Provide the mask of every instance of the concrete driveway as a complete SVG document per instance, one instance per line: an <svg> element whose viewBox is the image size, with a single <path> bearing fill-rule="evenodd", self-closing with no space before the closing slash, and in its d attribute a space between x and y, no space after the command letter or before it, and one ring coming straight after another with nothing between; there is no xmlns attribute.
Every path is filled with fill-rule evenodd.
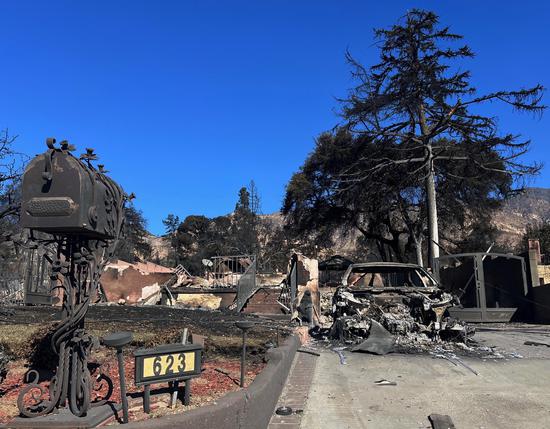
<svg viewBox="0 0 550 429"><path fill-rule="evenodd" d="M309 394L301 421L301 428L307 429L316 428L430 428L428 415L435 413L449 415L458 429L467 428L515 429L520 428L550 428L550 348L529 346L522 344L527 340L550 343L550 330L546 327L497 327L485 326L475 337L483 343L521 354L523 358L485 360L476 358L463 358L464 362L478 372L477 376L464 367L454 365L449 361L422 355L403 355L393 354L382 356L344 352L348 364L342 365L337 354L329 350L323 350L317 360ZM377 386L374 382L383 379L396 382L396 386Z"/></svg>

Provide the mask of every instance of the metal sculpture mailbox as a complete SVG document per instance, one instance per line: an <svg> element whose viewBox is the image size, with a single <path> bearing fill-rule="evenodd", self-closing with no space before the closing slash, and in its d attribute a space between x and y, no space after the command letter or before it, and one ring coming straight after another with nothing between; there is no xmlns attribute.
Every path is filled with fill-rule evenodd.
<svg viewBox="0 0 550 429"><path fill-rule="evenodd" d="M50 276L52 289L62 290L61 320L52 336L52 348L58 356L57 370L47 389L38 384L38 374L33 370L34 378L19 392L18 407L23 416L35 417L47 414L57 408L68 407L75 416L85 416L90 409L92 386L87 361L91 350L98 341L84 330L84 320L90 304L97 294L99 277L108 259L113 253L123 225L125 195L121 187L106 175L102 167L95 168L91 162L97 159L91 148L78 159L70 153L75 149L64 140L58 147L54 139L47 139L47 152L35 157L26 168L22 183L21 226L29 230L31 241L54 249Z"/></svg>

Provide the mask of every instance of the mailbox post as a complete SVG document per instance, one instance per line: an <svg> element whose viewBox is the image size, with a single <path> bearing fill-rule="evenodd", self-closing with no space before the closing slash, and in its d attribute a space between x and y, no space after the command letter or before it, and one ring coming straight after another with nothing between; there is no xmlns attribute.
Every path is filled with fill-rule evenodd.
<svg viewBox="0 0 550 429"><path fill-rule="evenodd" d="M67 407L74 416L85 417L90 409L92 383L87 363L88 356L97 341L84 329L84 322L88 307L97 294L99 277L108 259L112 256L122 229L126 196L120 186L106 175L102 167L95 168L91 163L98 158L90 148L78 159L70 153L75 148L64 140L58 147L54 138L47 140L48 150L30 161L24 173L22 181L21 226L29 232L29 246L40 246L50 250L51 263L50 270L51 289L61 289L63 298L61 309L61 320L52 336L52 348L58 356L58 366L49 388L44 390L35 379L21 389L17 401L20 414L25 417L36 417L46 415L58 408Z"/></svg>

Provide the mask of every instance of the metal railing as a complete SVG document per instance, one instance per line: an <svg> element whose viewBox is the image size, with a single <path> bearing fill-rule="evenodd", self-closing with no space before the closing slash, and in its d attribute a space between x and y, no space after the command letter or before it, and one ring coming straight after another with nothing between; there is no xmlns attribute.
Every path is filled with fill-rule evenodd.
<svg viewBox="0 0 550 429"><path fill-rule="evenodd" d="M231 255L229 256L216 256L211 258L212 266L208 274L213 280L212 285L215 287L237 287L241 278L249 269L252 266L256 267L256 259L255 255ZM254 276L256 271L254 267Z"/></svg>
<svg viewBox="0 0 550 429"><path fill-rule="evenodd" d="M24 305L24 280L18 275L14 275L9 274L5 275L0 275L0 305Z"/></svg>

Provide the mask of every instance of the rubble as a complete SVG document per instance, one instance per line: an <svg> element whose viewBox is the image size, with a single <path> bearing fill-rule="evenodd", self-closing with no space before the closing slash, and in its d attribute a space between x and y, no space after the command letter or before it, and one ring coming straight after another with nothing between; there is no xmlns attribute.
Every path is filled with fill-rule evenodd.
<svg viewBox="0 0 550 429"><path fill-rule="evenodd" d="M476 343L473 339L475 329L464 322L452 317L449 310L460 305L459 299L454 295L443 290L431 274L418 265L382 262L351 264L344 275L341 284L334 292L321 291L321 324L309 330L312 336L335 345L343 345L352 351L359 351L377 354L385 354L391 352L444 354L452 359L456 357L448 353L457 353L497 360L499 354L503 357L519 358L521 356L508 353L501 353Z"/></svg>
<svg viewBox="0 0 550 429"><path fill-rule="evenodd" d="M179 294L176 299L176 303L180 305L185 308L200 308L212 310L216 310L220 308L222 297L211 294L205 293L201 293L199 294Z"/></svg>
<svg viewBox="0 0 550 429"><path fill-rule="evenodd" d="M316 352L316 351L303 348L300 348L296 350L298 351L296 352L308 354L319 357L320 355L320 353Z"/></svg>
<svg viewBox="0 0 550 429"><path fill-rule="evenodd" d="M408 287L395 287L357 288L341 286L333 293L332 302L328 300L325 294L321 294L323 325L309 330L310 335L329 344L332 350L338 353L345 349L355 352L365 352L382 355L392 352L409 353L424 353L436 358L445 359L456 366L462 366L477 376L477 371L463 363L458 356L473 356L485 359L493 359L524 358L519 353L508 352L476 343L474 339L475 329L464 322L452 318L447 311L449 307L459 304L457 298L437 287L425 287L421 293L418 288Z"/></svg>
<svg viewBox="0 0 550 429"><path fill-rule="evenodd" d="M460 342L464 341L473 334L473 329L462 323L444 315L447 308L456 302L453 296L438 289L427 289L425 293L409 290L384 288L379 291L360 292L344 287L336 289L326 320L334 320L329 329L318 330L317 334L324 335L333 340L352 346L352 351L367 351L379 354L384 354L397 349L404 350L418 347L428 349L438 342L456 340Z"/></svg>
<svg viewBox="0 0 550 429"><path fill-rule="evenodd" d="M100 279L105 302L123 305L155 305L161 301L163 291L170 297L169 304L190 307L216 309L220 307L221 298L209 294L209 290L212 290L217 279L213 278L208 279L192 275L181 265L171 268L149 262L143 262L130 263L120 260L115 260L108 264ZM193 292L204 290L204 295L198 296L181 294L182 289L189 289Z"/></svg>
<svg viewBox="0 0 550 429"><path fill-rule="evenodd" d="M430 353L432 354L434 358L440 358L445 359L452 363L453 365L457 366L461 366L467 369L475 375L479 375L476 371L469 366L467 365L461 360L454 353L450 353L447 351L444 351L440 352Z"/></svg>
<svg viewBox="0 0 550 429"><path fill-rule="evenodd" d="M537 346L543 346L550 347L550 344L546 343L539 342L533 341L526 341L525 340L524 345Z"/></svg>
<svg viewBox="0 0 550 429"><path fill-rule="evenodd" d="M305 321L312 327L320 323L320 295L318 279L319 275L317 259L309 258L299 253L294 253L291 257L291 259L286 282L295 293L294 301L292 304L293 311L291 319L300 322Z"/></svg>
<svg viewBox="0 0 550 429"><path fill-rule="evenodd" d="M110 302L118 303L122 305L134 305L147 300L152 296L156 295L160 290L162 285L173 276L172 269L164 267L160 265L151 263L130 263L120 260L115 260L106 265L105 269L100 278L101 288L103 292L105 301Z"/></svg>
<svg viewBox="0 0 550 429"><path fill-rule="evenodd" d="M338 354L340 360L340 364L345 365L347 364L346 358L344 354L343 355L343 350L347 349L345 348L347 347L336 347L332 349L334 352Z"/></svg>
<svg viewBox="0 0 550 429"><path fill-rule="evenodd" d="M375 320L371 320L371 328L367 339L352 349L352 351L362 351L380 355L386 354L394 350L395 340L393 336L381 325Z"/></svg>

